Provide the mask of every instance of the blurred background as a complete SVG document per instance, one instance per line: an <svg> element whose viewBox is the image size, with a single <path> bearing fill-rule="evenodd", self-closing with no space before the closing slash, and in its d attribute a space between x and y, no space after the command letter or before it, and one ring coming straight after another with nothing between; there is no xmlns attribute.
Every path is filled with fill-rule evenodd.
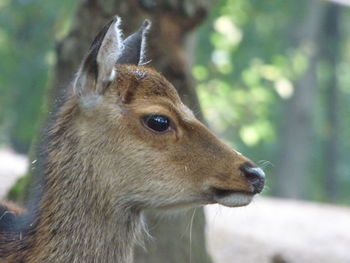
<svg viewBox="0 0 350 263"><path fill-rule="evenodd" d="M42 0L0 0L0 197L25 202L25 193L30 177L20 177L31 172L29 163L35 162L35 142L40 139L39 132L54 101L53 96L69 84L95 32L115 14L120 15L124 21L126 33L133 30L145 16L154 20L150 50L151 64L165 74L174 84L185 101L201 119L224 140L264 168L267 175L267 186L261 198L247 208L229 209L212 206L206 209L207 229L207 246L212 258L196 259L197 250L187 244L184 249L190 254L188 259L180 261L169 250L167 260L145 259L136 262L214 262L218 263L243 262L350 262L350 184L350 1L344 0L220 0L216 1L204 0L123 1L111 0L48 1ZM180 30L165 34L161 24L166 20ZM187 228L188 219L174 219L184 221Z"/></svg>

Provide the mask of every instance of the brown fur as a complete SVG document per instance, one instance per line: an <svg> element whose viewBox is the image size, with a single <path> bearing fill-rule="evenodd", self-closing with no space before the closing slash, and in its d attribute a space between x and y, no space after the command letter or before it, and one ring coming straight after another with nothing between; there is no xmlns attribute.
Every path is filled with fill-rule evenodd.
<svg viewBox="0 0 350 263"><path fill-rule="evenodd" d="M116 77L107 87L91 107L82 106L84 98L71 90L62 106L58 110L47 135L48 139L45 152L46 162L44 167L43 192L33 221L24 228L7 233L0 229L0 258L4 258L2 262L24 262L28 263L47 262L110 262L127 263L132 262L132 248L142 229L142 211L151 208L164 208L202 205L216 202L214 189L219 189L253 194L253 187L241 173L240 166L250 161L224 144L196 119L192 113L181 101L174 87L161 75L149 67L126 65L116 65ZM163 114L171 119L171 130L161 134L154 133L141 122L142 116L152 113Z"/></svg>

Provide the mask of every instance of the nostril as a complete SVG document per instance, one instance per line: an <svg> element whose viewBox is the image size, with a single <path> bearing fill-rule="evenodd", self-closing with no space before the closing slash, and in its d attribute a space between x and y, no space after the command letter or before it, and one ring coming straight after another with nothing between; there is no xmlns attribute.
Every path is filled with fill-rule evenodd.
<svg viewBox="0 0 350 263"><path fill-rule="evenodd" d="M262 170L259 168L249 168L244 172L244 176L247 178L250 183L255 184L260 182L263 178L263 177L259 171L256 171L257 169Z"/></svg>
<svg viewBox="0 0 350 263"><path fill-rule="evenodd" d="M260 193L262 190L264 186L265 180L265 175L262 169L258 167L254 167L253 165L249 163L246 163L241 166L241 172L242 170L244 176L253 187L254 189L254 193Z"/></svg>

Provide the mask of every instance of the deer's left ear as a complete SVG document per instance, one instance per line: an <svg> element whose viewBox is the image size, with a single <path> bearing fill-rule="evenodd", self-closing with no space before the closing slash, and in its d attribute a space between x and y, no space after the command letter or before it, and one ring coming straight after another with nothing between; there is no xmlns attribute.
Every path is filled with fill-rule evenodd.
<svg viewBox="0 0 350 263"><path fill-rule="evenodd" d="M95 38L86 57L85 57L79 70L74 85L74 90L78 97L84 96L93 97L102 93L109 84L115 77L115 65L119 56L120 56L123 46L122 34L119 27L121 21L119 17L115 17L106 25L102 29Z"/></svg>
<svg viewBox="0 0 350 263"><path fill-rule="evenodd" d="M149 31L151 26L151 22L146 19L138 30L123 41L123 49L119 57L118 56L117 64L125 64L142 65L148 63L145 56L146 50L146 36Z"/></svg>

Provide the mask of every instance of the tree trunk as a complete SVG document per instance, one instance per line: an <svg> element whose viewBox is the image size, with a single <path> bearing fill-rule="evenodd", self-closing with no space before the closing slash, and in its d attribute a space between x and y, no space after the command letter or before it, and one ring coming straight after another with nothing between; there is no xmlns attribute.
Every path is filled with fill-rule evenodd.
<svg viewBox="0 0 350 263"><path fill-rule="evenodd" d="M321 27L324 16L324 2L313 0L308 1L308 11L304 19L301 23L297 23L295 30L295 34L301 31L301 35L295 35L297 41L298 49L302 51L303 55L307 60L307 68L302 74L300 78L294 82L294 94L286 104L284 122L282 124L281 141L280 158L275 172L276 176L275 194L289 198L307 198L308 183L307 176L309 165L309 158L311 145L314 101L317 86L316 67L319 55L319 39Z"/></svg>
<svg viewBox="0 0 350 263"><path fill-rule="evenodd" d="M148 56L151 60L151 65L164 74L167 79L174 84L186 104L192 108L200 119L202 118L190 71L190 58L194 52L188 52L189 45L187 45L192 30L203 21L208 7L203 0L162 1L80 0L78 4L70 33L57 46L57 58L52 89L52 97L56 96L62 88L68 86L74 75L96 32L112 17L116 14L122 17L122 27L126 35L138 28L145 17L149 17L153 23L150 37L149 52ZM135 262L146 263L166 262L170 263L191 262L206 263L211 261L205 249L204 227L205 223L203 209L201 208L196 210L193 220L192 234L188 227L191 222L192 212L173 217L168 220L161 220L149 212L147 219L150 231L155 240L146 245L147 252L141 249L136 249Z"/></svg>
<svg viewBox="0 0 350 263"><path fill-rule="evenodd" d="M339 143L338 139L339 135L339 120L338 116L339 104L339 94L337 76L337 62L339 58L340 47L340 42L339 25L341 8L339 6L328 4L326 10L323 34L323 57L328 66L329 72L326 89L326 98L325 98L327 110L326 129L327 132L326 137L324 158L326 162L325 168L325 186L327 198L329 200L335 200L337 192L338 165L339 155Z"/></svg>

